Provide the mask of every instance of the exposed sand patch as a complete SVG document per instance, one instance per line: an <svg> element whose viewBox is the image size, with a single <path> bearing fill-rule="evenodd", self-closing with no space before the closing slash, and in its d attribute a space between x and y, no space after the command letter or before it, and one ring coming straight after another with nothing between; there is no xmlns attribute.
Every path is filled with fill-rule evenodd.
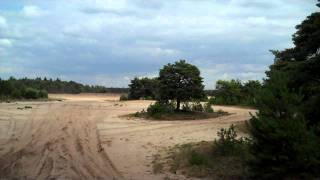
<svg viewBox="0 0 320 180"><path fill-rule="evenodd" d="M158 151L177 144L207 140L214 140L217 130L222 127L226 127L235 122L247 120L251 110L232 107L214 107L234 114L220 118L192 121L151 121L139 119L133 119L119 118L119 116L139 111L148 106L153 101L138 101L116 102L120 95L96 94L64 95L50 95L50 97L67 99L62 102L34 102L0 103L0 178L16 178L39 179L53 178L72 179L93 179L98 178L105 179L120 178L133 179L162 179L167 175L163 174L152 174L152 156ZM20 110L16 108L26 106L32 106L32 109ZM167 174L171 176L183 179L184 177Z"/></svg>

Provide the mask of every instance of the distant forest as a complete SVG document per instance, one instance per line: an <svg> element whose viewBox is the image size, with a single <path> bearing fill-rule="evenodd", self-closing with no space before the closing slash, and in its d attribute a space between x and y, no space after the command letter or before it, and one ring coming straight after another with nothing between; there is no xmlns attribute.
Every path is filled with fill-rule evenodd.
<svg viewBox="0 0 320 180"><path fill-rule="evenodd" d="M8 80L4 80L0 79L0 95L1 99L5 99L9 98L18 99L22 98L29 99L47 98L47 93L66 93L70 94L87 93L127 93L129 89L125 88L108 88L103 86L91 85L86 85L72 81L63 81L59 79L54 79L56 80L44 78L28 79L29 78L16 79L11 76Z"/></svg>

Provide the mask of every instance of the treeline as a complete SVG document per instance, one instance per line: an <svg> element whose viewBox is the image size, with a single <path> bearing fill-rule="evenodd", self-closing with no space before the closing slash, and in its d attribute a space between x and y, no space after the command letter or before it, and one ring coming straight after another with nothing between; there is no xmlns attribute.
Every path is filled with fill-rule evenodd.
<svg viewBox="0 0 320 180"><path fill-rule="evenodd" d="M210 100L209 100L211 104L224 105L238 105L255 106L257 102L256 97L259 92L262 88L262 84L258 81L254 80L250 80L244 83L243 83L239 80L235 80L233 79L229 81L225 80L218 80L216 83L216 90L211 92L211 96Z"/></svg>
<svg viewBox="0 0 320 180"><path fill-rule="evenodd" d="M216 84L216 90L205 90L204 93L212 98L208 99L211 104L224 105L238 105L255 106L256 102L256 97L259 91L261 90L263 85L258 81L254 80L250 80L244 83L239 80L229 80L231 81L223 80L218 80ZM159 78L149 78L145 77L143 78L134 78L129 85L129 90L128 99L138 99L157 100L160 98L159 91ZM207 101L205 96L202 100Z"/></svg>
<svg viewBox="0 0 320 180"><path fill-rule="evenodd" d="M103 86L95 86L85 85L72 81L63 81L59 79L54 79L56 80L44 78L28 79L29 78L16 79L11 77L7 80L0 80L0 95L2 99L9 98L18 99L23 98L28 99L47 98L47 93L67 93L71 94L84 93L125 93L129 92L127 88L107 88Z"/></svg>

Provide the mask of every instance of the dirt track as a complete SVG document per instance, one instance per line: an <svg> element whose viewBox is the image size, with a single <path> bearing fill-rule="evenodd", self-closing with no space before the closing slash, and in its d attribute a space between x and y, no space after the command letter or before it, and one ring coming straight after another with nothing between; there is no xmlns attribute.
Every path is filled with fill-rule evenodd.
<svg viewBox="0 0 320 180"><path fill-rule="evenodd" d="M4 103L0 104L0 178L47 179L51 178L66 179L148 179L162 179L166 176L178 176L167 174L153 174L151 164L153 154L168 147L179 143L194 142L204 140L213 140L216 136L216 131L222 127L226 127L235 122L247 120L251 110L226 107L213 107L217 109L222 109L234 114L220 118L197 121L151 121L121 118L118 116L138 111L147 107L150 101L115 102L118 96L72 95L56 95L51 97L68 99L62 102L32 102ZM32 106L32 109L17 110L17 107Z"/></svg>

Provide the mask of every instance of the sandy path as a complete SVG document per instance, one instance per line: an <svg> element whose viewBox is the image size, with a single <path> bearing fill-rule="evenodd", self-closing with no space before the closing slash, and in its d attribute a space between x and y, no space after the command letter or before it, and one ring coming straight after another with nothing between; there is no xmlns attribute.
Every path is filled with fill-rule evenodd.
<svg viewBox="0 0 320 180"><path fill-rule="evenodd" d="M119 96L109 95L81 95L52 95L50 97L68 99L62 102L38 102L0 103L0 178L11 179L15 178L22 179L48 179L52 178L61 179L134 179L138 180L149 179L162 179L167 176L180 179L185 179L185 177L171 174L152 174L152 165L153 155L171 146L184 143L212 140L216 137L216 132L222 127L227 127L232 123L246 120L250 117L248 112L254 112L253 110L225 107L213 107L217 109L222 109L234 114L214 119L191 121L149 121L145 120L120 118L121 115L135 112L147 107L152 101L138 101L116 102ZM25 105L32 106L32 109L17 110L17 107L24 107Z"/></svg>
<svg viewBox="0 0 320 180"><path fill-rule="evenodd" d="M121 178L103 149L97 134L96 123L105 114L104 107L89 102L83 103L75 103L71 102L55 103L51 102L49 103L27 103L33 109L21 110L17 110L17 107L22 107L26 104L1 104L0 107L2 127L1 131L0 158L0 179L3 178L11 179L15 178L20 179L49 179L53 178L64 179L106 179Z"/></svg>

